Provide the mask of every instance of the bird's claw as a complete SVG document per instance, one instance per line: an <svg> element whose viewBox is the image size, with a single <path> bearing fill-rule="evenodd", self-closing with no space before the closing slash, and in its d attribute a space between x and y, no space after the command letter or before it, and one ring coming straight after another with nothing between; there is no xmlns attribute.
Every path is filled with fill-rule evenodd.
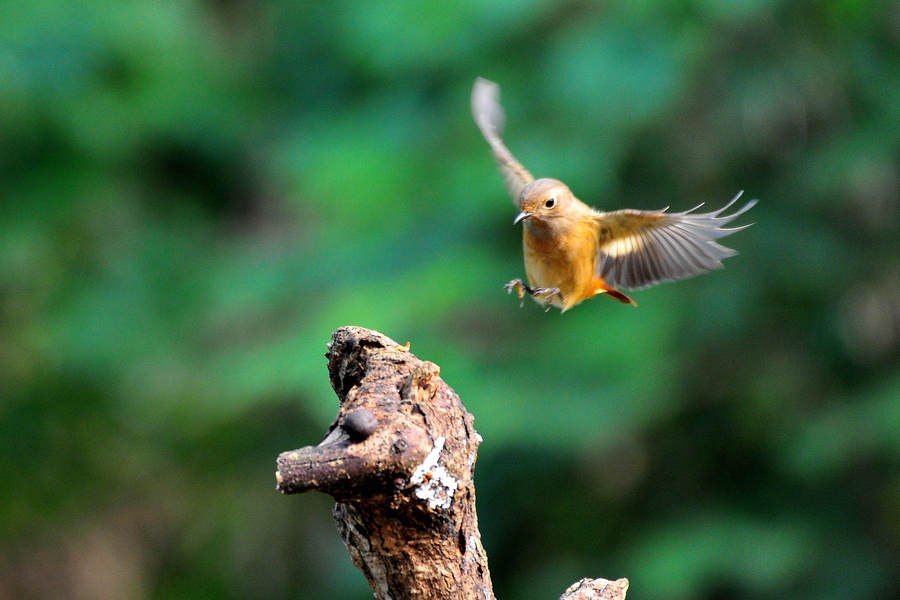
<svg viewBox="0 0 900 600"><path fill-rule="evenodd" d="M551 300L555 296L559 297L560 301L562 301L562 295L560 289L557 287L542 287L538 288L534 288L531 292L533 296L542 296L542 298L546 303L545 312L549 312L553 305Z"/></svg>
<svg viewBox="0 0 900 600"><path fill-rule="evenodd" d="M559 287L542 287L532 288L527 285L520 279L515 278L503 286L509 295L515 289L520 300L520 307L524 306L524 298L526 293L534 297L539 297L546 302L547 306L545 312L552 308L552 298L556 296L562 301L562 295Z"/></svg>
<svg viewBox="0 0 900 600"><path fill-rule="evenodd" d="M561 299L561 290L557 287L539 287L531 290L531 294L537 296L543 296L545 300L548 300L555 296L559 296Z"/></svg>
<svg viewBox="0 0 900 600"><path fill-rule="evenodd" d="M524 297L527 290L530 295L531 289L523 283L521 279L516 278L504 285L504 288L509 295L515 288L520 302L520 308L524 306Z"/></svg>

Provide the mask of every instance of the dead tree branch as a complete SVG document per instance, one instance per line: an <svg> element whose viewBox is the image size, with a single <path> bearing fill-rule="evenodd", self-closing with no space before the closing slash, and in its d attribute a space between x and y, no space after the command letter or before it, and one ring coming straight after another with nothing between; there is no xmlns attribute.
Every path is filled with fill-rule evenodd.
<svg viewBox="0 0 900 600"><path fill-rule="evenodd" d="M361 569L379 600L431 599L494 600L492 586L477 521L473 472L481 438L474 428L472 415L468 413L456 393L439 377L439 366L419 359L385 335L358 327L344 327L334 332L326 354L331 383L340 400L339 414L321 443L280 454L277 461L277 489L286 494L317 490L327 493L337 500L332 514L354 564ZM584 580L568 588L560 600L624 599L628 581Z"/></svg>

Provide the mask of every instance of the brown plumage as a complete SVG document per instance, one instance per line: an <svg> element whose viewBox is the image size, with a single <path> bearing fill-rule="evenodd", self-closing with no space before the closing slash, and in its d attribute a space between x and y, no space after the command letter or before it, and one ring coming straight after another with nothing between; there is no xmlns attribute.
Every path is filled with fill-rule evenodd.
<svg viewBox="0 0 900 600"><path fill-rule="evenodd" d="M521 299L527 291L538 303L558 307L564 312L584 300L602 293L624 303L637 304L617 288L640 289L660 282L681 279L722 267L721 261L737 253L719 244L715 240L748 227L722 228L757 203L753 199L731 215L721 215L741 197L741 191L724 207L714 212L694 213L701 206L679 213L625 209L612 212L600 212L581 202L563 182L548 178L535 179L514 157L500 138L505 118L499 102L499 85L479 77L473 86L472 109L475 121L491 148L510 194L520 210L513 223L523 223L523 248L528 286L517 278L506 285L507 292L516 289Z"/></svg>

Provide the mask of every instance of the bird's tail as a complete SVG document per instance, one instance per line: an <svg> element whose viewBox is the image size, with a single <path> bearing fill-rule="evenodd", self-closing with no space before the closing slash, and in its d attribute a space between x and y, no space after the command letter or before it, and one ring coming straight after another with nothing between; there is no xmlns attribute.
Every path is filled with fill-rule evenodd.
<svg viewBox="0 0 900 600"><path fill-rule="evenodd" d="M594 281L595 288L594 295L603 294L622 303L637 306L637 303L627 295L616 289L609 287L603 279L598 277Z"/></svg>

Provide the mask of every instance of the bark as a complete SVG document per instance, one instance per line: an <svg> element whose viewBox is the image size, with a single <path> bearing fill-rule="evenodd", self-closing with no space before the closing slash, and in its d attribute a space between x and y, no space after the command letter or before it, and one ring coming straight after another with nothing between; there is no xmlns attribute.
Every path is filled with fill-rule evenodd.
<svg viewBox="0 0 900 600"><path fill-rule="evenodd" d="M356 327L344 327L334 332L326 354L331 383L340 400L340 411L320 444L282 453L277 459L277 489L286 494L317 490L331 495L336 501L333 513L340 534L355 565L362 570L378 600L431 599L494 600L492 586L477 521L473 472L481 437L474 428L473 420L455 392L439 377L440 369L434 363L419 360L405 348L378 332ZM628 583L624 578L614 582L584 579L567 589L560 600L624 599Z"/></svg>

